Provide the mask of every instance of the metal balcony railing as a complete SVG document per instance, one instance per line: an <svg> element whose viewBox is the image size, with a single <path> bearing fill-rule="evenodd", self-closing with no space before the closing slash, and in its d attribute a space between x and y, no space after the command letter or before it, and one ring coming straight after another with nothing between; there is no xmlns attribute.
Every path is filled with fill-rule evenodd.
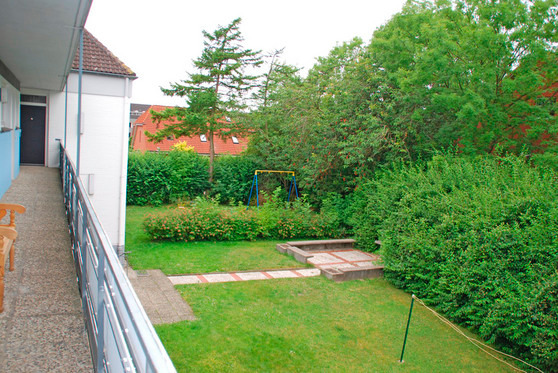
<svg viewBox="0 0 558 373"><path fill-rule="evenodd" d="M84 187L63 147L61 147L60 158L60 166L66 210L72 242L72 247L85 319L95 372L177 372L148 318L123 269L106 233L103 229L95 213Z"/></svg>

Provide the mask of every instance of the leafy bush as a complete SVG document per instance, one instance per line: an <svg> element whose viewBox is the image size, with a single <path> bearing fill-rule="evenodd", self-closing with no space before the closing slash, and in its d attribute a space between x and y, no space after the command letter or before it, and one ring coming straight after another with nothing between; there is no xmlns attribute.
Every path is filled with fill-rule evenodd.
<svg viewBox="0 0 558 373"><path fill-rule="evenodd" d="M384 173L360 191L360 209L353 219L357 237L362 246L371 247L370 241L381 238L386 277L397 286L412 292L427 300L452 319L477 330L483 338L550 371L558 371L558 192L555 175L545 169L531 167L520 158L512 156L502 158L486 157L471 159L445 155L436 157L425 165L399 166Z"/></svg>
<svg viewBox="0 0 558 373"><path fill-rule="evenodd" d="M322 214L317 214L310 211L308 204L302 201L291 203L277 203L273 200L259 209L247 209L242 206L219 206L216 200L197 198L190 207L148 216L144 223L145 230L153 240L191 241L206 240L222 241L231 240L252 240L258 238L271 238L288 239L298 237L333 237L340 236L344 233L335 222Z"/></svg>
<svg viewBox="0 0 558 373"><path fill-rule="evenodd" d="M172 151L168 153L130 152L128 160L127 205L159 205L185 198L191 198L200 194L208 188L208 159L193 152L177 151Z"/></svg>
<svg viewBox="0 0 558 373"><path fill-rule="evenodd" d="M196 206L189 208L174 210L160 214L148 216L144 223L146 231L152 239L157 240L188 241L197 241L210 240L217 241L240 240L254 240L258 235L258 228L253 212L248 210L239 208L223 209L216 205L206 204L206 206Z"/></svg>
<svg viewBox="0 0 558 373"><path fill-rule="evenodd" d="M212 187L212 195L220 195L220 201L233 203L241 201L247 201L255 170L258 168L258 164L254 158L246 155L238 156L223 155L216 158L214 173L214 181Z"/></svg>

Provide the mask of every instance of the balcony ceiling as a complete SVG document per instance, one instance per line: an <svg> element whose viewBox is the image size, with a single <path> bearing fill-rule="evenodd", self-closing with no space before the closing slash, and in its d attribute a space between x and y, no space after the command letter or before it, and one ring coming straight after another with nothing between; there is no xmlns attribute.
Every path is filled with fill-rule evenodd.
<svg viewBox="0 0 558 373"><path fill-rule="evenodd" d="M78 46L79 38L79 28L84 26L91 4L93 0L5 0L0 3L0 59L15 76L19 80L21 88L30 88L52 90L62 90L71 67L72 62Z"/></svg>

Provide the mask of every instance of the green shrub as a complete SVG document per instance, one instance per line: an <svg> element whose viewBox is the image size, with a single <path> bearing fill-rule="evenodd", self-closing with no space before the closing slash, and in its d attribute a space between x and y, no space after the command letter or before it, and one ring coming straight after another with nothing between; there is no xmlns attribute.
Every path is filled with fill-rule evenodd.
<svg viewBox="0 0 558 373"><path fill-rule="evenodd" d="M147 217L144 223L144 228L153 240L192 241L202 241L206 240L215 241L244 240L254 240L258 235L258 229L254 213L245 209L239 208L224 209L217 206L213 207L207 205L202 207L194 205L190 208L179 209L155 215L151 215Z"/></svg>
<svg viewBox="0 0 558 373"><path fill-rule="evenodd" d="M255 170L258 168L258 164L254 158L246 155L234 156L225 155L216 157L214 173L214 179L211 192L213 196L219 195L221 201L228 203L245 202L248 198L254 175Z"/></svg>
<svg viewBox="0 0 558 373"><path fill-rule="evenodd" d="M247 209L242 206L219 206L216 200L210 199L197 198L190 207L148 216L143 225L152 240L192 241L207 240L219 241L236 240L252 240L258 238L267 238L288 239L298 237L318 238L331 237L340 237L343 233L336 221L331 220L327 215L313 213L306 202L302 201L290 203L277 203L271 198L270 202L258 209Z"/></svg>
<svg viewBox="0 0 558 373"><path fill-rule="evenodd" d="M208 159L192 152L173 151L169 152L147 153L130 152L128 159L127 205L143 205L150 204L155 206L183 199L191 198L200 194L208 188Z"/></svg>
<svg viewBox="0 0 558 373"><path fill-rule="evenodd" d="M362 246L371 247L370 241L381 238L386 277L397 286L414 293L433 304L452 319L478 330L482 337L542 368L552 371L558 370L558 213L558 192L555 175L545 169L531 167L520 158L511 156L502 158L486 157L471 159L444 154L423 165L399 166L385 172L359 192L360 210L354 217L356 236Z"/></svg>

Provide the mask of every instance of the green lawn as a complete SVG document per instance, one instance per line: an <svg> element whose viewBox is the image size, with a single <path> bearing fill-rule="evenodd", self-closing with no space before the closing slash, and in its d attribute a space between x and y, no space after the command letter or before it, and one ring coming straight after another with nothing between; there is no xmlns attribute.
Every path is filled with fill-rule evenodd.
<svg viewBox="0 0 558 373"><path fill-rule="evenodd" d="M179 372L451 372L512 372L511 368L491 358L436 319L431 313L416 303L403 365L398 362L400 354L410 302L410 295L395 288L383 279L365 280L336 283L321 277L210 284L185 285L176 287L192 308L198 320L155 327ZM275 250L276 241L236 242L196 242L190 243L150 242L142 227L143 218L147 213L164 210L169 207L127 207L126 244L130 263L134 269L158 268L167 274L196 273L298 267L303 265Z"/></svg>
<svg viewBox="0 0 558 373"><path fill-rule="evenodd" d="M303 267L305 266L287 255L281 254L275 249L275 245L282 241L224 242L151 242L143 229L143 219L148 214L166 210L173 207L145 207L129 206L127 210L126 229L126 251L128 251L128 261L134 270L153 269L160 269L166 274L203 273L288 268Z"/></svg>
<svg viewBox="0 0 558 373"><path fill-rule="evenodd" d="M512 369L491 358L441 323L428 311L416 303L403 365L398 362L400 354L411 297L381 279L335 283L322 277L178 286L179 291L192 307L197 317L197 321L155 326L178 371L183 372L420 372L508 372Z"/></svg>

